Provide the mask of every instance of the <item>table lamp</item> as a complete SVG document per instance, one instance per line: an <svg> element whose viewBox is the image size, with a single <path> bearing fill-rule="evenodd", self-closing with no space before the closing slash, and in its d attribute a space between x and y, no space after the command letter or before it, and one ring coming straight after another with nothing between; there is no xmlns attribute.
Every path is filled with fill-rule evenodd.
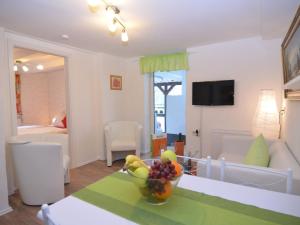
<svg viewBox="0 0 300 225"><path fill-rule="evenodd" d="M279 114L276 102L275 94L274 90L261 90L257 106L255 115L253 121L253 127L252 132L255 137L261 134L263 134L265 138L271 139L275 139L279 138L279 132L280 128L279 119Z"/></svg>

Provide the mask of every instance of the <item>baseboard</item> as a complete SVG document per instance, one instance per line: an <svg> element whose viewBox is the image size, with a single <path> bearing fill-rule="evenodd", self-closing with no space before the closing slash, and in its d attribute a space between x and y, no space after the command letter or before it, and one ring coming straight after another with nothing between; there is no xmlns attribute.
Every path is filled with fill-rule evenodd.
<svg viewBox="0 0 300 225"><path fill-rule="evenodd" d="M73 168L77 168L88 164L94 162L98 160L100 160L100 156L97 156L96 158L83 162L77 164L71 167L73 170Z"/></svg>
<svg viewBox="0 0 300 225"><path fill-rule="evenodd" d="M13 210L9 205L9 207L5 209L0 211L0 216L4 215L5 214L13 211Z"/></svg>

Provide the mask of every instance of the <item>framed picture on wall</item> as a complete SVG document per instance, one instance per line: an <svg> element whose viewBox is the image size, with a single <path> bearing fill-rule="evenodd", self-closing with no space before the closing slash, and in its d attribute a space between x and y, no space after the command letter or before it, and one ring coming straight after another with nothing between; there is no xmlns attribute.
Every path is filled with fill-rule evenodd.
<svg viewBox="0 0 300 225"><path fill-rule="evenodd" d="M283 69L285 89L285 96L289 99L295 99L300 100L300 27L299 29L300 21L300 7L299 7L291 25L288 31L282 44L282 57Z"/></svg>
<svg viewBox="0 0 300 225"><path fill-rule="evenodd" d="M110 75L110 89L113 90L122 90L122 76L112 75Z"/></svg>

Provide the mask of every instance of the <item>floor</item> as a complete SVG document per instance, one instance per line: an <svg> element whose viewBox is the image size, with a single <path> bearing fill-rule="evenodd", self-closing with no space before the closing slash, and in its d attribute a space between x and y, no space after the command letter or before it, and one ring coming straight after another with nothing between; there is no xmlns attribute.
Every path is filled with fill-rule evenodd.
<svg viewBox="0 0 300 225"><path fill-rule="evenodd" d="M120 160L114 162L112 167L107 167L105 161L99 161L99 160L78 168L76 168L71 170L71 183L66 185L65 186L65 196L67 196L98 180L122 168L124 161ZM9 197L10 206L14 209L12 212L0 217L0 225L39 225L43 224L35 217L40 207L27 206L23 204L18 193L17 193Z"/></svg>

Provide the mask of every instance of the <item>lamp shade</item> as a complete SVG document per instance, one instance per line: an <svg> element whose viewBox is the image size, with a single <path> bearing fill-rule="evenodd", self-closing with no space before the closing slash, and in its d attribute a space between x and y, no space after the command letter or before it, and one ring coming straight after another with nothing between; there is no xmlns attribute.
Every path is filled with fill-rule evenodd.
<svg viewBox="0 0 300 225"><path fill-rule="evenodd" d="M275 93L273 90L261 90L255 114L253 121L253 127L252 132L254 136L258 136L259 134L263 134L265 138L273 139L277 139L279 136L280 125L279 122L279 114L276 102L276 98Z"/></svg>

